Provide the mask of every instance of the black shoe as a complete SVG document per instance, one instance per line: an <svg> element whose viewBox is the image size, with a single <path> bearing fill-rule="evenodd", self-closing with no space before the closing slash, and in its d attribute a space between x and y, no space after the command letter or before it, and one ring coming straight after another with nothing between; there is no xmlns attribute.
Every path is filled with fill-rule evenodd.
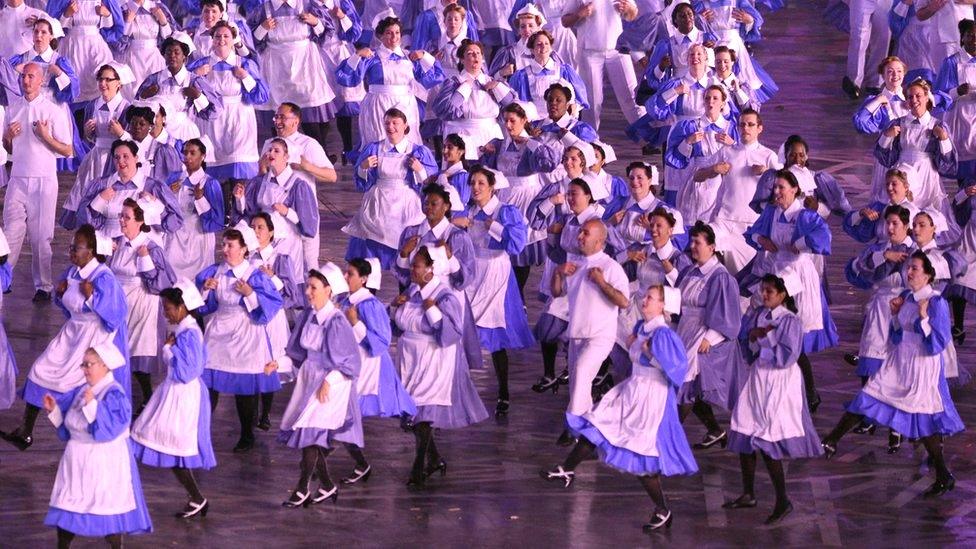
<svg viewBox="0 0 976 549"><path fill-rule="evenodd" d="M563 370L557 379L560 385L568 385L569 381L569 375L568 370Z"/></svg>
<svg viewBox="0 0 976 549"><path fill-rule="evenodd" d="M560 384L557 378L548 376L544 376L539 379L539 381L530 388L537 393L541 393L550 390L555 394L557 391Z"/></svg>
<svg viewBox="0 0 976 549"><path fill-rule="evenodd" d="M952 328L951 332L953 341L956 346L960 346L964 343L966 336L966 332L959 328Z"/></svg>
<svg viewBox="0 0 976 549"><path fill-rule="evenodd" d="M331 499L333 503L336 503L338 496L338 487L334 485L329 491L320 486L319 488L312 498L310 503L314 505L325 502L327 500Z"/></svg>
<svg viewBox="0 0 976 549"><path fill-rule="evenodd" d="M429 478L435 473L439 471L441 477L446 476L447 467L447 463L442 459L438 459L436 463L432 466L429 466L425 469L424 474L425 478Z"/></svg>
<svg viewBox="0 0 976 549"><path fill-rule="evenodd" d="M416 471L411 471L410 476L406 484L408 488L415 489L424 488L426 481L426 477L423 473L423 471Z"/></svg>
<svg viewBox="0 0 976 549"><path fill-rule="evenodd" d="M287 508L308 507L311 503L311 492L307 486L304 492L294 491L288 499L282 503L282 506Z"/></svg>
<svg viewBox="0 0 976 549"><path fill-rule="evenodd" d="M844 358L845 362L846 362L852 366L858 366L859 360L859 356L854 353L845 353Z"/></svg>
<svg viewBox="0 0 976 549"><path fill-rule="evenodd" d="M258 429L266 432L270 430L271 427L271 423L269 415L265 414L260 419L257 425Z"/></svg>
<svg viewBox="0 0 976 549"><path fill-rule="evenodd" d="M246 453L253 449L255 445L255 441L253 439L249 439L241 438L237 443L233 449L233 453Z"/></svg>
<svg viewBox="0 0 976 549"><path fill-rule="evenodd" d="M825 459L830 460L837 452L837 443L830 443L825 440L821 441L821 446L824 452Z"/></svg>
<svg viewBox="0 0 976 549"><path fill-rule="evenodd" d="M662 511L656 510L649 520L649 522L643 525L643 531L650 532L663 528L670 528L674 516L670 510Z"/></svg>
<svg viewBox="0 0 976 549"><path fill-rule="evenodd" d="M752 495L744 494L737 498L723 503L722 507L727 509L753 508L757 506L757 499Z"/></svg>
<svg viewBox="0 0 976 549"><path fill-rule="evenodd" d="M209 508L209 501L205 499L200 503L195 503L192 501L188 501L187 505L182 512L175 513L176 518L189 519L197 516L201 516L205 517L207 515Z"/></svg>
<svg viewBox="0 0 976 549"><path fill-rule="evenodd" d="M955 485L955 478L950 474L946 479L937 479L930 487L927 491L923 493L923 497L928 498L939 497L952 490Z"/></svg>
<svg viewBox="0 0 976 549"><path fill-rule="evenodd" d="M693 449L707 449L717 444L724 448L727 446L728 440L727 431L722 431L719 433L707 433L701 443L697 443L693 445Z"/></svg>
<svg viewBox="0 0 976 549"><path fill-rule="evenodd" d="M507 416L510 409L510 405L508 400L498 399L496 405L495 411L494 413L496 418Z"/></svg>
<svg viewBox="0 0 976 549"><path fill-rule="evenodd" d="M1 438L14 446L20 451L24 451L30 447L33 443L33 439L31 435L25 436L21 435L16 432L8 433L0 431L0 438Z"/></svg>
<svg viewBox="0 0 976 549"><path fill-rule="evenodd" d="M364 470L356 467L351 475L341 480L342 483L348 485L354 484L361 481L366 483L371 475L371 465L367 464Z"/></svg>
<svg viewBox="0 0 976 549"><path fill-rule="evenodd" d="M32 298L32 302L37 303L45 303L51 301L51 296L49 292L42 290L37 290Z"/></svg>
<svg viewBox="0 0 976 549"><path fill-rule="evenodd" d="M852 432L858 434L863 434L872 435L876 432L877 425L870 423L866 421L862 421L859 425L852 430Z"/></svg>
<svg viewBox="0 0 976 549"><path fill-rule="evenodd" d="M887 452L889 454L895 454L900 450L903 439L902 435L894 431L890 431L889 436Z"/></svg>
<svg viewBox="0 0 976 549"><path fill-rule="evenodd" d="M808 408L810 413L812 414L816 413L817 410L821 404L822 400L819 394L815 393L812 398L808 398Z"/></svg>
<svg viewBox="0 0 976 549"><path fill-rule="evenodd" d="M564 430L556 441L556 445L565 447L573 445L576 443L576 438L572 436L568 430Z"/></svg>
<svg viewBox="0 0 976 549"><path fill-rule="evenodd" d="M561 465L557 465L554 469L540 471L540 477L548 481L556 481L564 483L564 488L569 488L573 482L575 477L575 472L565 470Z"/></svg>
<svg viewBox="0 0 976 549"><path fill-rule="evenodd" d="M765 524L767 525L771 525L779 522L793 511L793 507L791 503L787 502L786 506L781 509L774 509L774 512L766 519Z"/></svg>
<svg viewBox="0 0 976 549"><path fill-rule="evenodd" d="M845 93L849 98L853 100L858 99L861 95L861 90L849 77L845 76L842 82L842 88Z"/></svg>
<svg viewBox="0 0 976 549"><path fill-rule="evenodd" d="M347 154L348 155L352 151L345 151L340 155L341 165L344 166L348 165L349 161Z"/></svg>
<svg viewBox="0 0 976 549"><path fill-rule="evenodd" d="M414 424L412 416L403 411L400 416L400 427L403 431L412 432L414 429L415 424Z"/></svg>

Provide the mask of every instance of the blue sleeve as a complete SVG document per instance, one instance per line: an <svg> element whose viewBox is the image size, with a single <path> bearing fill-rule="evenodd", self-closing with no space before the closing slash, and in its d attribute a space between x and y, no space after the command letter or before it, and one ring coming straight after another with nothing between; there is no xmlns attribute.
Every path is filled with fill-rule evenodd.
<svg viewBox="0 0 976 549"><path fill-rule="evenodd" d="M418 15L414 21L414 26L411 35L411 42L414 48L418 49L427 48L431 42L434 42L434 47L437 48L437 42L441 36L441 32L435 16L432 10L425 10Z"/></svg>
<svg viewBox="0 0 976 549"><path fill-rule="evenodd" d="M650 340L650 351L658 361L669 383L675 388L680 388L684 381L687 371L687 353L681 340L671 328L659 328L652 333ZM647 358L642 356L642 361Z"/></svg>
<svg viewBox="0 0 976 549"><path fill-rule="evenodd" d="M715 330L730 340L735 340L738 333L741 321L741 310L739 304L739 287L734 277L721 267L723 272L710 276L706 283L705 289L706 295L706 302L709 306L704 312L704 324L706 328Z"/></svg>
<svg viewBox="0 0 976 549"><path fill-rule="evenodd" d="M771 233L773 220L775 213L775 206L767 205L763 210L759 217L754 224L747 229L743 236L748 244L758 250L762 249L754 240L754 236L764 236L768 238Z"/></svg>
<svg viewBox="0 0 976 549"><path fill-rule="evenodd" d="M172 233L182 228L184 222L181 209L177 198L171 187L167 185L161 180L153 178L146 181L145 190L150 193L162 202L164 206L164 211L162 216L161 225L153 228L161 229L165 232Z"/></svg>
<svg viewBox="0 0 976 549"><path fill-rule="evenodd" d="M98 402L95 420L89 426L89 431L96 442L110 442L128 430L131 420L131 399L119 388L110 388Z"/></svg>
<svg viewBox="0 0 976 549"><path fill-rule="evenodd" d="M777 368L788 368L797 362L799 356L803 351L803 328L800 319L794 314L783 316L773 333L773 338L777 342L772 346L773 356L773 365Z"/></svg>
<svg viewBox="0 0 976 549"><path fill-rule="evenodd" d="M413 61L413 71L414 77L424 88L429 89L443 82L446 78L441 65L439 61L435 60L434 65L429 69L425 69L419 61Z"/></svg>
<svg viewBox="0 0 976 549"><path fill-rule="evenodd" d="M345 42L354 43L359 39L362 34L363 28L363 24L360 15L351 0L339 0L340 7L352 24L348 30L343 31L341 23L337 29L337 36Z"/></svg>
<svg viewBox="0 0 976 549"><path fill-rule="evenodd" d="M204 197L207 201L210 207L208 211L199 216L203 232L215 233L223 230L225 218L223 193L219 182L215 179L208 176L204 184Z"/></svg>
<svg viewBox="0 0 976 549"><path fill-rule="evenodd" d="M696 132L697 120L685 120L675 124L668 136L665 157L665 161L667 165L677 169L685 169L691 164L691 157L701 156L701 147L699 143L695 143L692 147L691 156L687 156L679 150L681 144L690 135Z"/></svg>
<svg viewBox="0 0 976 549"><path fill-rule="evenodd" d="M83 385L68 391L56 397L56 404L61 412L62 418L66 417L79 392L86 386L84 383ZM70 437L69 431L62 420L62 424L57 429L57 436L62 441L68 441Z"/></svg>
<svg viewBox="0 0 976 549"><path fill-rule="evenodd" d="M191 78L190 85L198 90L201 94L207 98L208 104L203 110L199 110L191 100L187 99L188 104L192 105L192 111L195 112L197 117L204 120L213 120L223 111L223 96L215 90L211 83L204 77L194 75ZM248 61L245 57L244 62Z"/></svg>
<svg viewBox="0 0 976 549"><path fill-rule="evenodd" d="M823 255L830 255L831 251L832 234L829 227L821 216L812 210L804 209L797 217L792 241L795 242L801 238L811 253Z"/></svg>
<svg viewBox="0 0 976 549"><path fill-rule="evenodd" d="M959 84L957 65L957 54L950 56L943 60L935 84L935 88L940 91L947 94L958 88Z"/></svg>
<svg viewBox="0 0 976 549"><path fill-rule="evenodd" d="M279 253L276 257L273 269L275 275L282 281L283 285L281 292L283 299L283 306L287 308L301 308L304 304L303 284L300 272L296 274L292 258L285 254Z"/></svg>
<svg viewBox="0 0 976 549"><path fill-rule="evenodd" d="M834 215L845 216L852 208L840 183L831 175L822 171L815 174L816 191L815 193L818 200L826 205Z"/></svg>
<svg viewBox="0 0 976 549"><path fill-rule="evenodd" d="M929 300L928 312L931 331L928 337L924 335L921 328L921 318L916 319L913 327L916 332L923 335L923 342L927 353L931 355L936 355L943 352L951 340L951 324L948 305L946 301L942 296L934 295Z"/></svg>
<svg viewBox="0 0 976 549"><path fill-rule="evenodd" d="M454 230L448 238L451 248L453 256L457 258L461 268L456 272L449 275L451 285L454 289L458 290L466 288L474 278L477 269L475 257L474 246L468 233L462 230Z"/></svg>
<svg viewBox="0 0 976 549"><path fill-rule="evenodd" d="M201 376L206 362L206 355L203 341L198 332L188 328L175 336L175 344L170 347L173 356L170 363L170 372L174 379L181 383L187 383Z"/></svg>
<svg viewBox="0 0 976 549"><path fill-rule="evenodd" d="M573 67L563 62L560 66L560 76L572 86L575 97L575 101L580 104L583 109L590 108L585 85L581 77Z"/></svg>
<svg viewBox="0 0 976 549"><path fill-rule="evenodd" d="M515 207L507 204L503 204L499 207L495 221L504 225L501 243L495 240L489 235L489 247L492 249L503 249L510 255L517 255L523 250L527 242L527 228L524 222L524 217L520 211Z"/></svg>
<svg viewBox="0 0 976 549"><path fill-rule="evenodd" d="M148 292L154 295L158 295L163 290L172 287L176 281L176 276L165 255L164 249L153 241L148 244L149 252L149 256L154 264L154 268L145 272L139 272L138 275L145 285Z"/></svg>
<svg viewBox="0 0 976 549"><path fill-rule="evenodd" d="M752 199L749 204L750 208L757 213L761 214L766 205L771 202L772 191L776 178L775 174L776 170L771 169L764 172L757 182L756 190Z"/></svg>
<svg viewBox="0 0 976 549"><path fill-rule="evenodd" d="M336 69L336 82L340 85L346 87L354 87L362 83L364 77L367 71L373 63L379 63L375 56L365 59L360 59L355 69L350 66L348 58L342 61ZM354 52L353 55L358 55Z"/></svg>
<svg viewBox="0 0 976 549"><path fill-rule="evenodd" d="M110 271L106 270L101 274L93 277L92 281L94 288L91 299L92 303L91 310L99 317L104 328L109 332L113 332L126 325L127 307L124 294L121 287Z"/></svg>
<svg viewBox="0 0 976 549"><path fill-rule="evenodd" d="M307 356L307 351L300 344L302 334L311 316L311 309L307 308L301 312L291 332L290 338L285 350L287 356L293 360L296 364L300 364L306 360Z"/></svg>
<svg viewBox="0 0 976 549"><path fill-rule="evenodd" d="M843 231L857 241L863 243L868 243L874 240L877 235L877 224L884 219L879 215L878 220L872 221L862 216L855 225L854 220L855 216L860 216L859 210L852 210L845 215L843 222ZM879 213L883 213L885 205L880 202L874 202L867 207Z"/></svg>
<svg viewBox="0 0 976 549"><path fill-rule="evenodd" d="M463 316L460 303L456 297L449 292L443 292L436 299L436 304L442 314L442 319L438 321L436 325L431 326L438 344L442 347L453 345L460 342L463 331ZM426 313L423 320L424 325L430 326Z"/></svg>
<svg viewBox="0 0 976 549"><path fill-rule="evenodd" d="M80 86L77 75L69 60L65 57L59 55L54 63L64 72L70 81L69 85L62 90L59 87L53 74L49 82L49 86L53 93L56 101L60 103L67 104L73 103L80 92Z"/></svg>
<svg viewBox="0 0 976 549"><path fill-rule="evenodd" d="M859 133L867 135L874 135L880 132L882 128L887 126L888 119L886 106L880 106L873 114L868 108L869 104L878 96L869 96L855 112L852 117L852 121L855 128Z"/></svg>
<svg viewBox="0 0 976 549"><path fill-rule="evenodd" d="M911 20L915 18L916 6L910 5L904 17L900 16L894 9L902 2L899 0L894 0L890 9L888 16L888 24L892 34L892 38L897 42Z"/></svg>
<svg viewBox="0 0 976 549"><path fill-rule="evenodd" d="M249 277L248 282L252 287L259 304L258 308L253 310L248 313L250 318L255 322L262 325L268 324L281 308L283 304L283 299L281 295L275 288L271 280L263 272L255 270ZM243 295L240 302L243 308Z"/></svg>
<svg viewBox="0 0 976 549"><path fill-rule="evenodd" d="M523 68L516 71L509 77L508 84L520 101L532 101L530 85L529 86L527 69Z"/></svg>
<svg viewBox="0 0 976 549"><path fill-rule="evenodd" d="M5 292L10 288L12 281L12 268L8 256L3 256L4 260L2 264L0 264L0 291Z"/></svg>
<svg viewBox="0 0 976 549"><path fill-rule="evenodd" d="M290 208L294 209L299 219L297 227L302 235L306 237L312 237L318 234L320 216L318 208L318 201L315 193L312 187L312 183L307 183L303 180L295 182L289 194L286 205Z"/></svg>
<svg viewBox="0 0 976 549"><path fill-rule="evenodd" d="M204 282L209 278L215 278L218 265L211 265L199 273L195 279L195 284L200 292L205 295L204 305L196 311L203 316L213 313L217 310L218 305L215 291L206 292L203 288Z"/></svg>
<svg viewBox="0 0 976 549"><path fill-rule="evenodd" d="M112 26L105 28L99 28L99 32L106 43L112 46L119 42L124 34L124 17L122 12L120 3L116 0L102 0L102 5L106 6L110 13L112 18Z"/></svg>
<svg viewBox="0 0 976 549"><path fill-rule="evenodd" d="M438 175L440 171L436 160L432 151L427 147L423 145L414 145L410 155L413 158L417 159L423 166L427 178ZM408 170L408 183L419 195L425 181L418 181L416 173L412 170Z"/></svg>
<svg viewBox="0 0 976 549"><path fill-rule="evenodd" d="M364 180L360 173L359 167L369 156L378 155L379 147L380 142L374 142L366 145L362 148L354 164L353 169L355 176L355 185L357 190L361 192L365 192L371 188L376 182L378 176L378 172L377 168L371 168L367 170L367 176Z"/></svg>
<svg viewBox="0 0 976 549"><path fill-rule="evenodd" d="M256 84L250 91L245 89L243 82L241 84L241 92L244 103L250 105L259 105L264 104L269 101L270 97L267 85L256 62L247 58L242 58L242 66L254 80Z"/></svg>
<svg viewBox="0 0 976 549"><path fill-rule="evenodd" d="M328 356L332 365L332 369L340 371L345 377L353 379L358 378L361 365L359 352L353 331L344 315L340 313L332 317L326 329L323 339L322 352Z"/></svg>
<svg viewBox="0 0 976 549"><path fill-rule="evenodd" d="M880 140L883 135L879 135L879 140L876 144L874 151L874 156L881 165L887 168L894 167L897 163L900 156L900 135L895 137L890 147L882 147ZM900 125L902 119L896 119L889 124L884 130L885 131L890 127L894 125Z"/></svg>
<svg viewBox="0 0 976 549"><path fill-rule="evenodd" d="M392 338L391 323L385 306L378 299L367 299L356 306L359 318L366 327L366 336L360 343L370 356L375 357L388 352Z"/></svg>

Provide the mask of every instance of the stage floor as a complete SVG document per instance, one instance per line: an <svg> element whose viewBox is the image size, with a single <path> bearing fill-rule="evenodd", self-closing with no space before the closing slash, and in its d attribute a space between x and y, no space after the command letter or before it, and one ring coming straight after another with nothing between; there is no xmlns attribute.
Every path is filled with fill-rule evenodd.
<svg viewBox="0 0 976 549"><path fill-rule="evenodd" d="M197 477L212 506L208 517L186 523L172 517L185 503L183 492L169 471L141 468L142 479L155 530L152 535L126 538L130 546L279 547L336 545L373 546L509 547L522 543L538 547L624 547L666 542L678 546L972 546L976 541L974 437L969 431L946 441L946 454L957 479L956 490L935 501L919 497L934 478L919 468L924 455L907 444L897 455L887 455L884 434L846 436L836 459L788 462L788 489L796 511L773 528L762 525L773 504L772 488L761 464L757 473L758 509L726 511L720 505L741 492L737 456L719 449L696 453L701 473L663 481L675 516L672 529L648 536L640 528L654 508L636 479L590 461L580 466L576 483L569 490L540 480L538 470L563 460L567 450L553 444L562 427L567 393L536 395L529 388L542 372L538 348L512 353L512 409L507 421L488 420L466 430L438 433L438 445L449 465L446 477L433 478L425 491L413 493L404 486L415 449L413 436L399 430L396 420L366 420L366 452L375 471L368 483L340 489L339 502L291 511L281 507L297 479L298 453L274 443L274 433L260 433L257 448L243 457L231 453L239 429L231 398L221 399L212 430L219 466ZM797 2L767 18L765 39L755 54L780 85L782 91L763 111L766 131L761 141L774 150L788 134L801 133L811 145L812 168L829 172L842 181L855 208L866 204L874 140L856 135L849 120L856 105L841 94L840 85L846 58L847 38L821 21L822 0ZM42 524L62 447L49 423L40 418L34 447L22 453L0 443L0 547L53 546L55 532ZM841 356L856 350L866 293L854 291L843 279L843 263L861 248L843 233L834 217L834 252L827 262L835 316L843 345L812 358L824 403L814 418L820 433L828 432L860 384ZM53 305L33 306L29 258L23 257L15 273L14 292L4 297L4 322L21 369L20 381L64 319ZM330 189L322 206L323 256L341 261L347 240L339 230L361 199L351 183L351 168L342 168L340 184ZM603 136L616 147L619 160L610 170L616 174L640 155L640 148L620 138L625 122L614 99L604 104ZM956 404L966 423L976 421L976 385L953 391ZM488 368L472 374L487 407L494 409L494 375ZM972 368L976 347L976 318L969 314L971 340L959 349L960 361ZM66 267L69 234L59 229L55 239L55 270ZM330 460L332 477L337 481L354 467L341 448ZM23 407L0 412L0 428L9 429L18 423ZM692 418L685 427L692 443L701 439L705 430ZM274 419L281 417L290 387L276 398ZM396 288L388 276L381 297L390 300ZM539 303L529 300L530 322L539 317ZM538 287L538 269L528 286ZM71 183L62 180L62 198Z"/></svg>

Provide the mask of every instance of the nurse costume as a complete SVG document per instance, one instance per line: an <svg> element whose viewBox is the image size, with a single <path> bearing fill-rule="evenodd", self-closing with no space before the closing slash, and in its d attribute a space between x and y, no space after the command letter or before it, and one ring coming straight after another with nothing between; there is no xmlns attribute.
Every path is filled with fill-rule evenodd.
<svg viewBox="0 0 976 549"><path fill-rule="evenodd" d="M219 182L211 176L201 167L192 174L178 173L172 183L179 183L179 190L174 193L183 219L182 225L176 230L166 234L165 243L166 257L177 279L192 279L201 271L214 262L215 252L215 234L223 230L225 220L223 195ZM195 194L197 190L202 190L203 196L197 199Z"/></svg>
<svg viewBox="0 0 976 549"><path fill-rule="evenodd" d="M15 393L16 379L18 372L14 354L5 330L2 324L3 314L3 294L9 290L12 282L12 269L9 259L10 250L2 230L0 228L0 257L4 261L0 265L0 411L10 408L15 400Z"/></svg>
<svg viewBox="0 0 976 549"><path fill-rule="evenodd" d="M147 217L146 224L152 228L151 237L159 244L163 244L165 240L164 233L171 233L182 227L184 221L172 189L161 181L148 177L141 171L137 170L130 181L122 182L117 173L92 181L79 206L78 223L90 223L104 236L114 238L122 234L118 217L122 210L125 199L130 198L139 201ZM99 194L110 186L115 190L114 196L107 201Z"/></svg>
<svg viewBox="0 0 976 549"><path fill-rule="evenodd" d="M944 124L929 112L925 112L921 117L917 118L910 114L894 120L891 125L901 126L901 133L893 138L881 134L874 151L875 158L886 168L893 168L900 164L907 164L914 170L918 183L918 192L913 188L913 200L919 208L925 209L931 206L939 210L947 207L944 188L942 186L940 176L954 177L958 168L957 151L953 144L951 133L945 141L937 140L932 131L935 126Z"/></svg>
<svg viewBox="0 0 976 549"><path fill-rule="evenodd" d="M291 359L287 354L287 348L291 335L288 319L286 313L289 309L304 309L305 303L303 292L304 284L300 274L294 268L294 263L288 255L282 252L273 244L270 244L249 254L249 263L256 268L266 266L271 268L274 275L269 277L275 289L281 294L282 306L266 326L268 340L272 349L272 358L278 365L277 373L282 383L293 381L296 375Z"/></svg>
<svg viewBox="0 0 976 549"><path fill-rule="evenodd" d="M97 73L98 68L113 61L112 49L121 38L125 24L121 8L118 0L76 0L77 11L71 16L66 16L64 12L71 2L67 0L48 0L46 10L51 16L60 20L66 32L66 37L59 42L60 53L71 62L77 73L85 77L81 79L77 100L84 102L97 99L100 94L96 79L88 77ZM101 17L96 10L101 6L105 6L109 12L109 16Z"/></svg>
<svg viewBox="0 0 976 549"><path fill-rule="evenodd" d="M952 105L943 116L946 128L953 139L959 164L955 179L964 180L976 178L976 131L972 128L976 122L976 96L971 93L959 97L957 88L962 84L968 84L971 91L976 85L976 60L967 52L962 50L944 59L941 66L935 88L952 98Z"/></svg>
<svg viewBox="0 0 976 549"><path fill-rule="evenodd" d="M467 160L477 159L479 148L490 141L502 138L502 130L498 121L500 109L515 101L516 96L508 85L500 82L490 91L483 87L493 80L483 72L479 72L476 76L464 71L444 81L430 100L430 107L436 117L443 122L442 136L457 134L464 140Z"/></svg>
<svg viewBox="0 0 976 549"><path fill-rule="evenodd" d="M216 89L207 78L195 75L185 64L173 75L168 68L149 74L138 88L137 95L142 101L165 107L166 115L166 130L173 139L184 141L194 138L201 138L202 134L197 124L201 120L212 121L219 117L223 109L222 90ZM198 98L191 100L183 95L184 90L192 86L201 93ZM158 91L154 96L144 99L142 93L152 86L158 86ZM212 142L208 147L208 152L215 146ZM221 141L226 137L220 136ZM153 109L158 112L158 108Z"/></svg>
<svg viewBox="0 0 976 549"><path fill-rule="evenodd" d="M165 62L158 46L177 29L176 22L167 6L157 0L133 0L126 3L122 11L123 30L116 47L116 59L130 67L134 75L133 82L142 83L149 75L166 69ZM131 86L122 87L122 93L130 103L136 99L137 93ZM150 11L158 7L165 16L167 25L160 25ZM133 8L137 12L132 22L125 22L128 14Z"/></svg>

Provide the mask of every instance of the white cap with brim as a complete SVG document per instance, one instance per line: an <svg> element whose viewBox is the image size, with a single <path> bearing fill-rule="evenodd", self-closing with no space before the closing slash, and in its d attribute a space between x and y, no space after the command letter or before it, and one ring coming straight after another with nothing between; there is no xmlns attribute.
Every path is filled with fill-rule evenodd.
<svg viewBox="0 0 976 549"><path fill-rule="evenodd" d="M94 351L110 370L114 370L126 364L126 359L113 342L110 340L91 347Z"/></svg>
<svg viewBox="0 0 976 549"><path fill-rule="evenodd" d="M332 291L333 296L349 292L349 288L342 271L338 266L331 262L326 263L314 269L325 277Z"/></svg>
<svg viewBox="0 0 976 549"><path fill-rule="evenodd" d="M181 291L184 304L188 310L194 310L204 306L204 301L198 289L193 281L183 278L178 281L173 287Z"/></svg>
<svg viewBox="0 0 976 549"><path fill-rule="evenodd" d="M366 258L366 260L370 265L371 271L367 278L365 285L367 289L380 290L381 288L382 274L382 264L378 258Z"/></svg>

